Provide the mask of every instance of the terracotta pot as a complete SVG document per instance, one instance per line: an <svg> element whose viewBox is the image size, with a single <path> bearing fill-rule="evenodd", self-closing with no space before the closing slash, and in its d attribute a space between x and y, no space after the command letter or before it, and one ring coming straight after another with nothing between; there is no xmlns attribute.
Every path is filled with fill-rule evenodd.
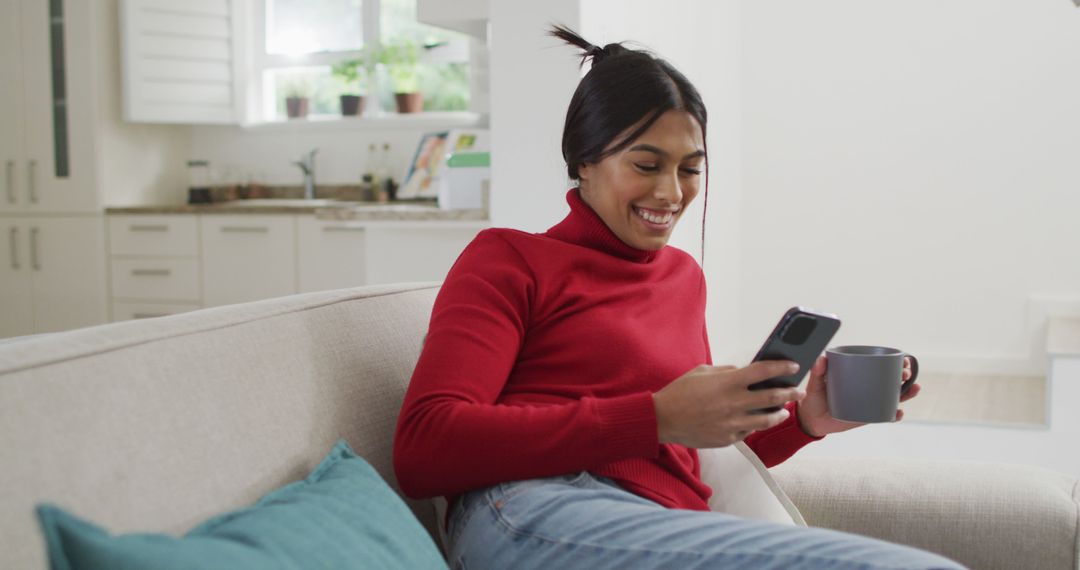
<svg viewBox="0 0 1080 570"><path fill-rule="evenodd" d="M363 96L353 95L341 95L340 98L341 111L343 116L355 116L363 114L365 100Z"/></svg>
<svg viewBox="0 0 1080 570"><path fill-rule="evenodd" d="M309 99L305 97L286 97L286 109L288 118L303 118L307 116L309 109Z"/></svg>
<svg viewBox="0 0 1080 570"><path fill-rule="evenodd" d="M414 113L423 111L423 97L421 92L413 92L411 93L395 93L397 107L398 113Z"/></svg>

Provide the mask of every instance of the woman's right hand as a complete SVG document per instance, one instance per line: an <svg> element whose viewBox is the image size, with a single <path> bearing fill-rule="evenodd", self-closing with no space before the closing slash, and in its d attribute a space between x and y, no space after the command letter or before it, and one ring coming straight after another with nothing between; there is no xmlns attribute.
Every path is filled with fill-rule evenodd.
<svg viewBox="0 0 1080 570"><path fill-rule="evenodd" d="M774 388L752 391L747 388L758 381L792 374L798 370L798 365L790 361L758 361L746 367L700 365L681 376L653 395L657 418L660 443L674 443L693 448L724 447L742 440L752 432L771 428L787 419L789 414L785 408L772 413L756 413L752 410L781 406L788 402L801 400L807 394L800 388Z"/></svg>

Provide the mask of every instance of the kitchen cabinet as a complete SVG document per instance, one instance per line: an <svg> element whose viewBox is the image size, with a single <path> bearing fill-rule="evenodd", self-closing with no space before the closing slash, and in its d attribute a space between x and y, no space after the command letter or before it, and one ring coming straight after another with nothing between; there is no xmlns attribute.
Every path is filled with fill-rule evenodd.
<svg viewBox="0 0 1080 570"><path fill-rule="evenodd" d="M203 267L203 301L206 306L215 306L289 295L297 292L296 235L296 221L293 215L211 215L201 216L201 255Z"/></svg>
<svg viewBox="0 0 1080 570"><path fill-rule="evenodd" d="M310 292L366 285L366 256L367 228L362 224L344 221L320 220L310 216L300 216L297 221L298 267L299 292Z"/></svg>
<svg viewBox="0 0 1080 570"><path fill-rule="evenodd" d="M202 283L199 244L199 216L181 215L111 215L108 224L111 295L110 317L112 321L163 316L193 310L202 307L201 287Z"/></svg>
<svg viewBox="0 0 1080 570"><path fill-rule="evenodd" d="M169 214L115 213L108 216L108 242L111 291L110 316L113 321L168 315L201 308L308 292L407 281L441 281L466 245L488 224L483 221L470 222L429 220L419 221L322 220L311 214ZM12 299L27 286L20 281L4 279L0 292L9 291Z"/></svg>
<svg viewBox="0 0 1080 570"><path fill-rule="evenodd" d="M106 282L104 272L104 230L101 216L61 217L0 217L0 227L5 245L6 262L0 276L0 336L16 336L26 334L52 332L97 324L106 321Z"/></svg>
<svg viewBox="0 0 1080 570"><path fill-rule="evenodd" d="M4 188L0 204L0 212L61 213L79 213L100 211L100 202L96 181L96 160L93 128L96 78L93 72L92 11L97 4L79 1L0 0L0 48L0 165Z"/></svg>
<svg viewBox="0 0 1080 570"><path fill-rule="evenodd" d="M368 227L366 270L367 284L383 284L420 281L442 281L462 251L475 237L482 228L451 223L433 222L372 223Z"/></svg>

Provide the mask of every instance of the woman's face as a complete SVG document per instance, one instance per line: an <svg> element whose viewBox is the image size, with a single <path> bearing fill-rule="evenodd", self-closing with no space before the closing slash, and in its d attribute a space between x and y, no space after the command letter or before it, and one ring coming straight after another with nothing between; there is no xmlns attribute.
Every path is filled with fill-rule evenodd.
<svg viewBox="0 0 1080 570"><path fill-rule="evenodd" d="M671 110L661 115L643 134L622 150L599 161L579 167L580 191L582 198L624 243L640 250L659 250L665 246L677 221L698 193L704 160L703 139L700 125L688 112ZM614 144L623 138L616 137ZM623 136L633 131L631 127Z"/></svg>

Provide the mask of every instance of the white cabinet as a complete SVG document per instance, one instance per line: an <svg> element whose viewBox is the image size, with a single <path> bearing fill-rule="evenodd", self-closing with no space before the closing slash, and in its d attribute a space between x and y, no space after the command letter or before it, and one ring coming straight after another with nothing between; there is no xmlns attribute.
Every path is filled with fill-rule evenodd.
<svg viewBox="0 0 1080 570"><path fill-rule="evenodd" d="M462 251L483 228L477 225L433 221L425 222L370 224L368 228L367 251L367 284L375 284L421 281L442 281Z"/></svg>
<svg viewBox="0 0 1080 570"><path fill-rule="evenodd" d="M215 306L289 295L297 292L296 244L295 215L206 215L201 217L201 254L203 266L203 300L206 306Z"/></svg>
<svg viewBox="0 0 1080 570"><path fill-rule="evenodd" d="M487 222L321 220L310 214L279 215L223 214L111 214L108 221L109 265L112 298L110 313L112 320L154 317L208 307L265 299L299 293L408 281L441 281L466 245L486 226ZM19 298L28 285L18 279L8 279L8 268L1 272L0 293L11 299Z"/></svg>
<svg viewBox="0 0 1080 570"><path fill-rule="evenodd" d="M201 275L199 243L199 215L141 215L110 215L108 222L108 233L111 294L111 317L113 321L162 316L201 308Z"/></svg>
<svg viewBox="0 0 1080 570"><path fill-rule="evenodd" d="M93 72L92 11L97 4L80 1L0 0L0 47L0 165L4 188L0 212L73 213L98 211L100 202L96 181L96 160L93 128L96 78Z"/></svg>
<svg viewBox="0 0 1080 570"><path fill-rule="evenodd" d="M22 98L22 73L19 10L19 0L0 0L0 164L4 194L0 198L0 212L13 211L27 198L20 194L19 182L16 178L19 169L24 166L22 147L22 117L20 111ZM6 285L0 282L0 287Z"/></svg>
<svg viewBox="0 0 1080 570"><path fill-rule="evenodd" d="M100 216L80 217L16 217L0 218L0 230L3 234L6 262L0 276L0 334L6 336L59 331L97 324L106 321L105 299L106 293L104 269L104 227Z"/></svg>
<svg viewBox="0 0 1080 570"><path fill-rule="evenodd" d="M299 216L297 221L298 263L299 292L309 292L359 286L366 283L366 229L364 225L354 222L320 220L310 216Z"/></svg>
<svg viewBox="0 0 1080 570"><path fill-rule="evenodd" d="M29 234L24 220L12 218L0 218L0 236L4 241L4 262L0 269L0 338L33 333L33 299L32 278L29 259Z"/></svg>

